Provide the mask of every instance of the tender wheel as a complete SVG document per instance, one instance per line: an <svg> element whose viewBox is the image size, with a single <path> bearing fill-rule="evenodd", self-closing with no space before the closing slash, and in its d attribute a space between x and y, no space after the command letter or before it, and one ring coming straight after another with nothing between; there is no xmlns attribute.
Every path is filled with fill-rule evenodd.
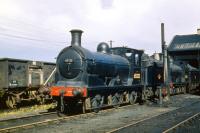
<svg viewBox="0 0 200 133"><path fill-rule="evenodd" d="M137 93L134 91L133 90L129 96L130 104L134 104L136 102L137 98Z"/></svg>
<svg viewBox="0 0 200 133"><path fill-rule="evenodd" d="M148 95L145 89L142 93L142 100L147 101L148 97Z"/></svg>
<svg viewBox="0 0 200 133"><path fill-rule="evenodd" d="M8 95L6 101L6 106L11 109L16 108L16 100L14 96L10 95Z"/></svg>
<svg viewBox="0 0 200 133"><path fill-rule="evenodd" d="M142 100L146 101L147 100L153 96L153 93L152 89L148 88L146 89L144 89L142 93Z"/></svg>

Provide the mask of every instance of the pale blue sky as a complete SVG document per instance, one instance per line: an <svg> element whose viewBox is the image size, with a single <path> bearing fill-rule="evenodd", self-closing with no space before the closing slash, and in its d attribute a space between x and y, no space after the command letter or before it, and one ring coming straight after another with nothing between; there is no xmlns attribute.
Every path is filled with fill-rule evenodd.
<svg viewBox="0 0 200 133"><path fill-rule="evenodd" d="M165 22L165 31L167 44L171 41L172 37L177 34L191 34L196 33L196 29L200 27L200 7L199 9L200 1L198 0L58 0L60 1L52 0L0 0L0 57L7 57L37 60L55 61L55 58L60 50L66 46L69 46L71 37L69 31L74 28L78 28L84 30L84 33L82 39L82 46L92 51L96 51L96 47L99 42L112 40L114 41L113 46L126 46L138 49L144 49L147 53L151 54L154 52L160 52L160 23Z"/></svg>

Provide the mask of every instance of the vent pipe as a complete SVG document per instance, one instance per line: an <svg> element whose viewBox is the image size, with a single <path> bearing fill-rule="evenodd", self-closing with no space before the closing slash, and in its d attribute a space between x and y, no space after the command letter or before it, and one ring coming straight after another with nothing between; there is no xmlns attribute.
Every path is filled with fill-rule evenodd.
<svg viewBox="0 0 200 133"><path fill-rule="evenodd" d="M71 46L80 46L81 48L81 36L83 32L83 31L78 29L74 29L70 31L71 33L71 38L72 36L71 41Z"/></svg>

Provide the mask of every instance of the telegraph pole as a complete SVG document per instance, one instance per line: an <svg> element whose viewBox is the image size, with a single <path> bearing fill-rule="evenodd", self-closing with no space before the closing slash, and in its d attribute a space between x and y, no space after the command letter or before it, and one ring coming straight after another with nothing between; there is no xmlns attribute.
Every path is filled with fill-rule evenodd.
<svg viewBox="0 0 200 133"><path fill-rule="evenodd" d="M163 76L164 83L164 87L167 91L167 97L169 100L170 92L168 82L168 60L167 55L168 57L167 53L168 55L167 50L167 45L165 43L164 27L164 23L161 23L161 40L162 48L163 62L163 68L164 78Z"/></svg>

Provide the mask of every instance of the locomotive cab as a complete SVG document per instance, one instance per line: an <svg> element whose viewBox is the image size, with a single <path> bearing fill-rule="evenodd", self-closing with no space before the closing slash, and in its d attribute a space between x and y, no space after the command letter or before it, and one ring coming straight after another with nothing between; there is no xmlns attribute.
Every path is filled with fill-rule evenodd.
<svg viewBox="0 0 200 133"><path fill-rule="evenodd" d="M111 48L112 54L119 55L127 59L130 63L129 82L130 81L131 83L129 84L141 84L142 80L141 71L141 60L142 54L145 52L142 50L138 50L130 48L124 47L114 47L116 48Z"/></svg>

